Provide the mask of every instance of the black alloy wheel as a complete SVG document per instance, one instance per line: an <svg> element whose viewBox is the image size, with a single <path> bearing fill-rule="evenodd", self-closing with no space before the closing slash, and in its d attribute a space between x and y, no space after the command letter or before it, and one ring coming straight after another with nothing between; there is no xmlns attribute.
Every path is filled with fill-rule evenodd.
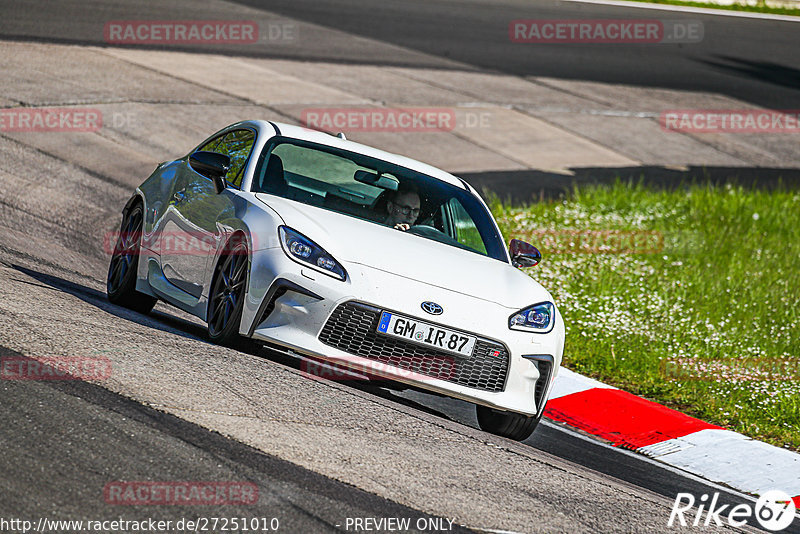
<svg viewBox="0 0 800 534"><path fill-rule="evenodd" d="M221 258L217 268L209 298L208 317L208 330L210 339L218 344L229 345L241 340L239 333L239 324L241 319L247 280L249 258L246 244L241 241L237 241L228 246L228 250Z"/></svg>
<svg viewBox="0 0 800 534"><path fill-rule="evenodd" d="M107 277L107 297L110 302L143 313L149 313L157 302L156 298L136 291L136 277L140 252L140 243L143 225L143 208L141 203L136 203L124 216L112 254Z"/></svg>

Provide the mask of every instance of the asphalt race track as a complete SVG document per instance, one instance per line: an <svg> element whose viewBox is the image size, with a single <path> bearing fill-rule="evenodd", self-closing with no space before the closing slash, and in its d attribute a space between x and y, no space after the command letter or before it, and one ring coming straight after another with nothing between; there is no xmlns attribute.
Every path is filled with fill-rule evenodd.
<svg viewBox="0 0 800 534"><path fill-rule="evenodd" d="M519 76L547 76L555 78L715 92L774 109L794 109L800 100L800 60L796 54L797 38L795 23L779 21L625 9L616 7L545 0L534 3L524 0L493 2L439 0L435 1L303 0L284 2L277 0L234 0L238 3L261 11L403 48L407 53L389 54L379 48L343 41L320 32L296 46L257 51L260 56L370 64L397 64L446 68L451 61L467 64L477 69L495 70ZM508 41L508 21L519 19L566 19L579 17L589 19L624 18L701 21L705 30L703 41L694 46L675 44L658 47L602 47L580 44L525 47ZM25 8L0 22L3 35L13 39L86 44L103 42L103 34L92 30L111 19L136 20L139 9L122 2L104 2L105 8L87 11L76 0L54 4L41 0L26 2ZM147 19L170 19L200 15L214 4L187 10L189 4L175 0L147 6ZM205 45L202 49L220 53L253 54L251 46ZM46 9L48 17L32 16Z"/></svg>
<svg viewBox="0 0 800 534"><path fill-rule="evenodd" d="M244 352L210 345L198 320L160 302L149 317L109 304L104 293L108 257L102 238L119 224L119 212L130 194L160 160L176 157L217 128L241 118L292 119L307 100L270 101L267 85L222 89L213 79L202 81L204 60L256 69L249 61L311 83L313 62L325 63L325 72L356 66L368 69L354 85L394 95L387 69L420 69L436 79L440 72L470 71L508 77L548 77L574 85L553 87L573 98L583 82L620 87L619 91L666 90L701 95L684 107L708 105L705 93L776 109L800 108L800 62L796 23L649 11L644 14L616 8L566 2L391 1L383 2L167 1L142 6L126 2L0 2L0 107L91 106L114 118L98 133L0 132L0 356L18 358L60 356L109 358L114 373L100 382L0 380L0 519L133 520L215 517L278 518L281 532L366 531L353 525L354 518L407 518L422 531L551 532L664 532L677 493L720 494L720 504L754 503L754 499L694 478L547 421L523 444L478 431L472 405L414 391L396 391L369 384L313 380L301 373L299 360L260 347ZM572 45L522 49L507 41L508 20L520 18L577 18L649 18L702 20L706 37L698 46L664 45L659 48ZM102 29L108 20L203 19L288 20L312 37L284 46L203 45L196 47L112 47L104 45ZM223 506L121 506L104 499L103 487L115 481L246 481L258 487L258 503ZM779 171L788 171L797 157L796 142L785 142L771 157ZM411 135L377 139L399 153L420 149ZM488 151L465 170L476 175L503 167ZM197 56L199 67L173 68L171 53ZM626 163L609 155L609 168ZM338 80L338 90L354 80ZM689 526L679 531L705 531Z"/></svg>
<svg viewBox="0 0 800 534"><path fill-rule="evenodd" d="M434 56L519 76L544 76L557 78L721 93L764 106L790 109L797 106L800 98L800 62L795 51L797 37L794 23L767 20L737 19L671 12L627 10L619 7L563 2L529 2L524 0L496 2L407 1L393 0L376 5L364 0L326 1L303 0L289 3L272 0L236 0L244 4L257 6L282 15L386 42ZM519 19L567 19L572 18L601 19L630 18L672 20L698 20L704 24L705 37L697 46L674 44L651 50L642 45L625 49L578 44L566 46L554 44L526 48L508 40L507 31L509 21Z"/></svg>

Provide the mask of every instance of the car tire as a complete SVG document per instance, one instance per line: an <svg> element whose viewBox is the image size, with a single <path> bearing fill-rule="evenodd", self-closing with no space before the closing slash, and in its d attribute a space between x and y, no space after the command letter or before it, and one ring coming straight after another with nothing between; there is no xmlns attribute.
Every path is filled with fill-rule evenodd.
<svg viewBox="0 0 800 534"><path fill-rule="evenodd" d="M226 251L221 256L214 275L209 296L207 319L208 333L210 340L217 344L239 348L249 345L239 333L239 328L244 304L249 263L249 257L246 242L235 236L226 247Z"/></svg>
<svg viewBox="0 0 800 534"><path fill-rule="evenodd" d="M494 409L480 405L476 405L476 412L479 425L482 430L514 440L521 441L525 440L534 432L541 418L541 415L531 417L512 412L494 410Z"/></svg>
<svg viewBox="0 0 800 534"><path fill-rule="evenodd" d="M138 312L145 314L149 313L157 302L156 298L136 291L136 283L140 250L140 246L143 224L143 205L138 201L124 215L117 240L115 244L108 270L106 291L108 300L113 304L120 305Z"/></svg>

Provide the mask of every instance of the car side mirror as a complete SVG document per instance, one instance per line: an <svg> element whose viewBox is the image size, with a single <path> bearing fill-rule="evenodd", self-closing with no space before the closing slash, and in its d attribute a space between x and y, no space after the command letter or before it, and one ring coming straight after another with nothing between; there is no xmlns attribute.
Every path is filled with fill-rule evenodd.
<svg viewBox="0 0 800 534"><path fill-rule="evenodd" d="M509 249L513 266L519 268L535 266L539 264L542 258L541 252L534 246L526 242L516 239L512 239L510 243Z"/></svg>
<svg viewBox="0 0 800 534"><path fill-rule="evenodd" d="M230 157L226 155L207 151L196 151L190 155L189 161L192 168L201 175L211 179L218 194L226 188L225 176L228 172L231 164Z"/></svg>

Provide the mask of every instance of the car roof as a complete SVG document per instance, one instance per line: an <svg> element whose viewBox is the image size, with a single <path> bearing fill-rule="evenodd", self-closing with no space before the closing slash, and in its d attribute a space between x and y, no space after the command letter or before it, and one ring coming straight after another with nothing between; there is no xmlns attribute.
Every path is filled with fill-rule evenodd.
<svg viewBox="0 0 800 534"><path fill-rule="evenodd" d="M410 158L337 137L324 132L300 126L276 122L259 120L255 121L244 121L258 127L262 131L273 131L277 129L280 136L307 141L342 149L389 162L418 172L466 190L471 190L462 179L435 167Z"/></svg>

